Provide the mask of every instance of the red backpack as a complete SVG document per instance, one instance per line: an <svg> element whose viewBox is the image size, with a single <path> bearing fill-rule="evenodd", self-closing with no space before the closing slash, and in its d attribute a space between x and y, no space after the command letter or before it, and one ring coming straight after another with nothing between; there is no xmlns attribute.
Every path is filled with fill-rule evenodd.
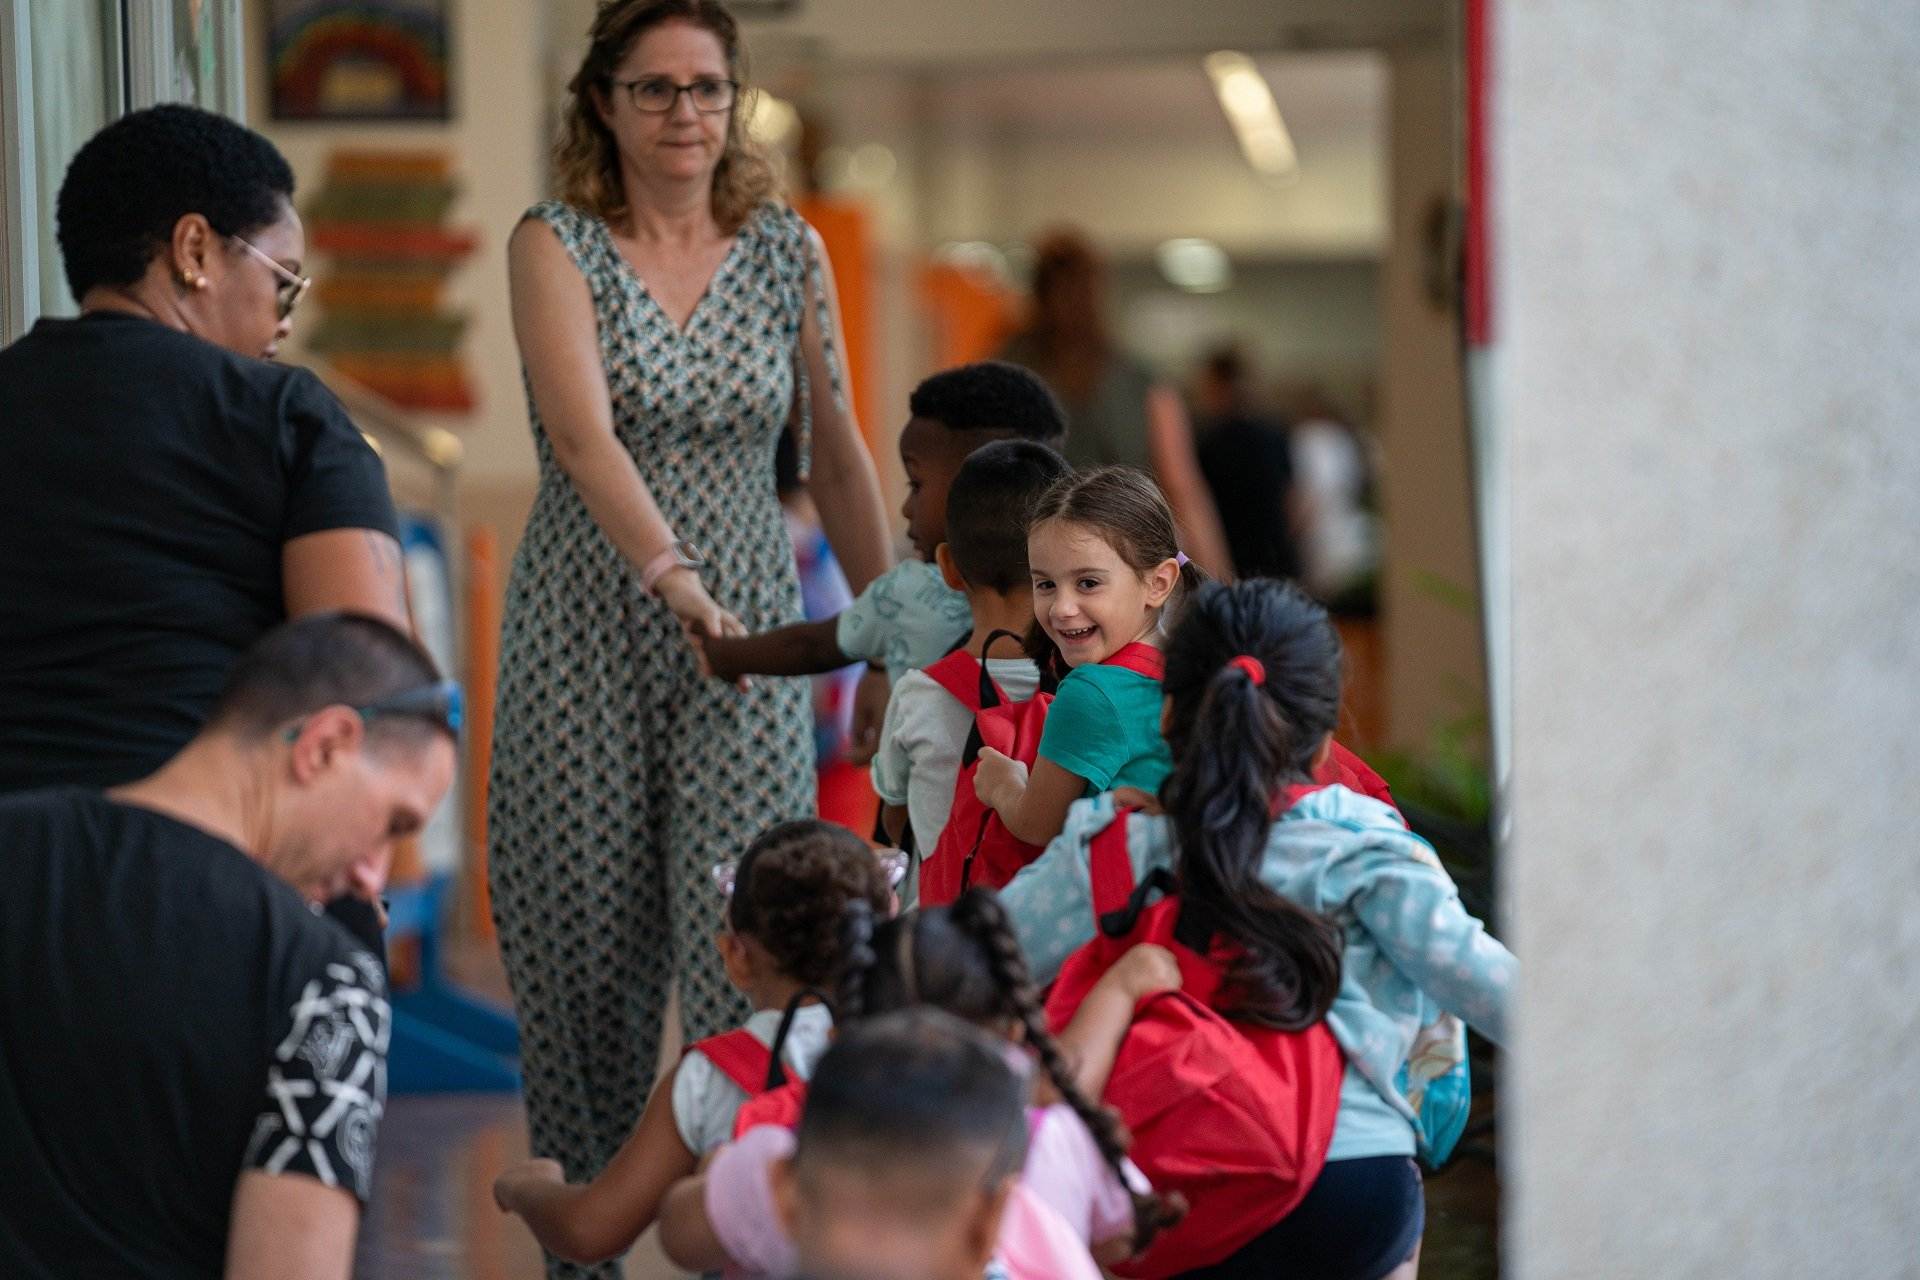
<svg viewBox="0 0 1920 1280"><path fill-rule="evenodd" d="M770 1089L752 1098L737 1112L733 1129L733 1136L736 1141L750 1129L769 1125L792 1129L797 1128L807 1096L807 1083L803 1081L792 1081L777 1088Z"/></svg>
<svg viewBox="0 0 1920 1280"><path fill-rule="evenodd" d="M923 907L948 905L972 885L998 890L1038 856L1043 847L1017 839L997 813L978 799L973 785L981 748L991 747L1031 768L1035 762L1054 688L1050 673L1043 671L1041 690L1030 699L1011 703L989 676L984 663L961 650L923 669L927 675L974 713L974 724L963 750L949 819L921 870L919 901ZM1139 642L1124 647L1104 661L1159 681L1165 669L1161 651ZM995 631L986 641L989 650L994 638L1013 632Z"/></svg>
<svg viewBox="0 0 1920 1280"><path fill-rule="evenodd" d="M786 1043L801 996L819 993L803 991L791 1001L778 1027L772 1046L766 1045L745 1026L701 1040L685 1048L681 1056L698 1049L720 1072L747 1094L747 1100L736 1115L733 1132L735 1138L758 1123L785 1123L790 1127L796 1123L805 1094L805 1081L791 1080L779 1053ZM762 1118L747 1122L749 1113Z"/></svg>
<svg viewBox="0 0 1920 1280"><path fill-rule="evenodd" d="M1163 869L1136 886L1127 850L1125 810L1090 842L1093 905L1098 931L1093 940L1069 957L1046 1001L1049 1024L1060 1031L1105 970L1137 942L1154 942L1171 950L1179 962L1184 987L1143 998L1117 1055L1103 1099L1116 1108L1134 1137L1129 1154L1158 1190L1183 1194L1190 1207L1186 1219L1160 1235L1145 1253L1113 1268L1121 1276L1152 1280L1220 1262L1286 1217L1309 1190L1322 1169L1338 1112L1344 1059L1324 1021L1302 1032L1280 1032L1228 1021L1211 1007L1233 952L1176 894L1147 905L1150 892L1172 890L1173 877Z"/></svg>
<svg viewBox="0 0 1920 1280"><path fill-rule="evenodd" d="M1381 801L1398 810L1386 781L1362 760L1336 741L1333 741L1328 761L1314 775L1315 788L1338 784L1358 793Z"/></svg>

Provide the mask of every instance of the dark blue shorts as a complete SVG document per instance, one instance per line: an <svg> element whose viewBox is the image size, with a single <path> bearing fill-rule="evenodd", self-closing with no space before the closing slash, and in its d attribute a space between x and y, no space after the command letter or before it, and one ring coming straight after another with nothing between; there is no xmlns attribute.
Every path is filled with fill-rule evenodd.
<svg viewBox="0 0 1920 1280"><path fill-rule="evenodd" d="M1412 1255L1424 1230L1424 1201L1421 1176L1411 1157L1392 1156L1331 1161L1292 1213L1223 1262L1183 1274L1180 1280L1380 1280Z"/></svg>

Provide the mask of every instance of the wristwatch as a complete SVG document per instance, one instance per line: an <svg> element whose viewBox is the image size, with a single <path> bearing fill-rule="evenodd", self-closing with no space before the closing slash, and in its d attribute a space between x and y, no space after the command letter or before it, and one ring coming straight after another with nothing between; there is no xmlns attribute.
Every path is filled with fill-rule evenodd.
<svg viewBox="0 0 1920 1280"><path fill-rule="evenodd" d="M645 593L655 596L657 583L668 573L677 567L697 571L706 566L707 560L693 543L682 540L676 540L650 560L642 570L640 584Z"/></svg>

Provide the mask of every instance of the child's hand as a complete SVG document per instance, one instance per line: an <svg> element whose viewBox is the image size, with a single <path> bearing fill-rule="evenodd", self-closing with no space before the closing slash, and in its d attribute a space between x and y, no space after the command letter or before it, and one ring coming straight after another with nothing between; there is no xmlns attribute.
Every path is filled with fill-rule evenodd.
<svg viewBox="0 0 1920 1280"><path fill-rule="evenodd" d="M855 692L847 757L848 762L856 766L868 765L877 753L890 694L890 680L885 671L869 668L861 677Z"/></svg>
<svg viewBox="0 0 1920 1280"><path fill-rule="evenodd" d="M494 1199L502 1212L512 1213L519 1212L518 1206L523 1189L543 1183L564 1185L565 1178L562 1166L555 1160L537 1158L524 1161L505 1170L496 1179L493 1189Z"/></svg>
<svg viewBox="0 0 1920 1280"><path fill-rule="evenodd" d="M1164 814L1164 810L1157 796L1138 788L1130 787L1120 787L1113 790L1112 794L1116 809L1137 809L1147 814L1156 816Z"/></svg>
<svg viewBox="0 0 1920 1280"><path fill-rule="evenodd" d="M1152 943L1141 943L1133 946L1100 978L1100 984L1111 983L1125 993L1133 1004L1148 995L1182 988L1183 981L1178 962L1169 949Z"/></svg>
<svg viewBox="0 0 1920 1280"><path fill-rule="evenodd" d="M984 747L980 751L974 781L976 796L986 805L1004 815L1006 809L1016 803L1027 786L1029 775L1027 766L992 748Z"/></svg>
<svg viewBox="0 0 1920 1280"><path fill-rule="evenodd" d="M687 634L694 651L701 674L707 677L738 682L744 689L745 681L733 657L735 646L733 637L710 635L701 631L689 630Z"/></svg>

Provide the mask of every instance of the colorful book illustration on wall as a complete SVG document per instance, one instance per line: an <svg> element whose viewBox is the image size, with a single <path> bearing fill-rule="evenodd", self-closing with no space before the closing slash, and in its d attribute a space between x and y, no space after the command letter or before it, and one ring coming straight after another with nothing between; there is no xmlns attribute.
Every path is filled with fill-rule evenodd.
<svg viewBox="0 0 1920 1280"><path fill-rule="evenodd" d="M306 344L340 372L404 408L419 411L466 413L476 407L471 378L460 350L469 318L446 304L446 280L477 245L473 232L447 227L446 217L458 194L450 153L439 150L383 151L342 150L331 154L322 184L305 210L311 248L329 259L315 286L323 316Z"/></svg>

